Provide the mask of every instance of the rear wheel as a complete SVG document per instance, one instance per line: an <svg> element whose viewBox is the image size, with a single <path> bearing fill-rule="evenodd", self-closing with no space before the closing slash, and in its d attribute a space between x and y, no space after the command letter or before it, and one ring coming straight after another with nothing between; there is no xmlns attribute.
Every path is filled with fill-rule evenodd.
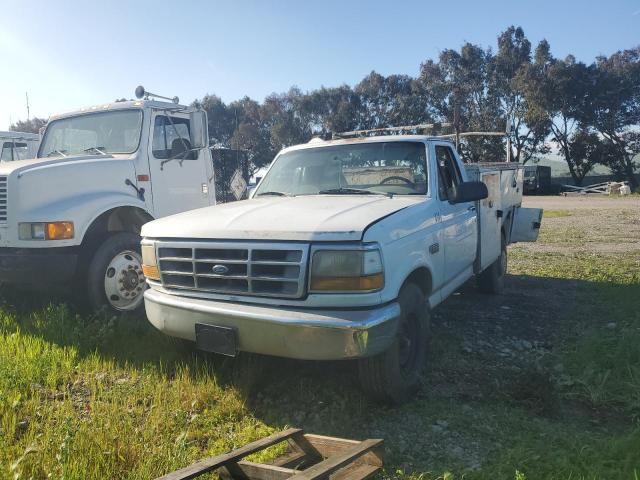
<svg viewBox="0 0 640 480"><path fill-rule="evenodd" d="M392 345L387 351L375 356L359 360L359 377L362 388L367 394L380 401L393 404L400 404L409 400L418 389L425 363L430 314L426 305L424 294L416 284L407 284L402 289L398 298L401 311L396 339Z"/></svg>
<svg viewBox="0 0 640 480"><path fill-rule="evenodd" d="M506 242L503 235L501 246L501 253L499 258L492 264L478 275L477 280L478 287L483 293L499 294L503 292L505 283L505 278L508 265L508 258Z"/></svg>
<svg viewBox="0 0 640 480"><path fill-rule="evenodd" d="M146 285L142 270L142 262L140 246L140 237L136 234L125 232L119 232L110 236L98 247L89 264L87 275L87 281L88 299L91 307L95 310L106 308L116 313L141 311L143 304L143 295Z"/></svg>

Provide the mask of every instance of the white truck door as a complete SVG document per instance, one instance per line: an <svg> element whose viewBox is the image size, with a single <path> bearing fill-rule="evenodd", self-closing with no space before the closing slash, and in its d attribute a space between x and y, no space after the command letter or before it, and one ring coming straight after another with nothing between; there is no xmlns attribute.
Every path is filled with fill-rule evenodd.
<svg viewBox="0 0 640 480"><path fill-rule="evenodd" d="M184 150L186 145L190 150L190 128L188 116L174 114L168 115L165 111L154 112L151 121L151 141L148 148L149 166L154 212L155 217L161 217L209 205L209 186L206 165L206 153L202 150L193 152L184 159L172 158L176 153Z"/></svg>
<svg viewBox="0 0 640 480"><path fill-rule="evenodd" d="M447 284L473 265L476 253L477 222L474 202L455 204L448 202L449 190L462 182L463 177L450 144L435 144L434 146L438 173L438 197L443 235L445 266L444 283Z"/></svg>

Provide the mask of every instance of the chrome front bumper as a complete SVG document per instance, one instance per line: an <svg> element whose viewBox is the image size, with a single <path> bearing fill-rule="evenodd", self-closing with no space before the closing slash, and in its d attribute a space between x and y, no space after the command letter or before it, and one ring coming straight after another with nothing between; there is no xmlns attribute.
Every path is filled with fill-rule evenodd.
<svg viewBox="0 0 640 480"><path fill-rule="evenodd" d="M195 324L203 324L230 327L236 330L239 351L307 360L333 360L371 356L383 352L391 345L396 333L400 307L396 302L371 309L346 310L324 310L262 306L187 298L149 289L144 294L147 318L157 329L169 335L195 341Z"/></svg>

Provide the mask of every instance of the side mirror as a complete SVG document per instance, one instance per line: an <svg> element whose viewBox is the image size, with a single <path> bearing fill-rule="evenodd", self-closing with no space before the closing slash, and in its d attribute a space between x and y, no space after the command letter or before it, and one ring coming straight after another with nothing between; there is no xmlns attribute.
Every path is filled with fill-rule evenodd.
<svg viewBox="0 0 640 480"><path fill-rule="evenodd" d="M473 181L463 182L453 189L450 190L449 201L450 203L455 204L476 201L484 199L488 197L488 190L486 186L483 182Z"/></svg>
<svg viewBox="0 0 640 480"><path fill-rule="evenodd" d="M192 148L197 149L207 148L208 143L208 125L206 112L203 110L197 110L190 113L190 141Z"/></svg>

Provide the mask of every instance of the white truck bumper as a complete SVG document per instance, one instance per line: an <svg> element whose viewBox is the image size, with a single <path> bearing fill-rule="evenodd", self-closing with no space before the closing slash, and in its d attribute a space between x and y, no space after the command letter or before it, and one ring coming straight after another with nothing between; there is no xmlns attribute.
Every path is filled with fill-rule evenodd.
<svg viewBox="0 0 640 480"><path fill-rule="evenodd" d="M238 351L242 351L290 358L312 360L336 360L371 356L385 351L395 339L400 308L396 302L369 309L324 310L263 306L187 298L149 289L144 294L147 317L156 328L166 334L194 341L196 340L196 324L230 328L234 331Z"/></svg>

